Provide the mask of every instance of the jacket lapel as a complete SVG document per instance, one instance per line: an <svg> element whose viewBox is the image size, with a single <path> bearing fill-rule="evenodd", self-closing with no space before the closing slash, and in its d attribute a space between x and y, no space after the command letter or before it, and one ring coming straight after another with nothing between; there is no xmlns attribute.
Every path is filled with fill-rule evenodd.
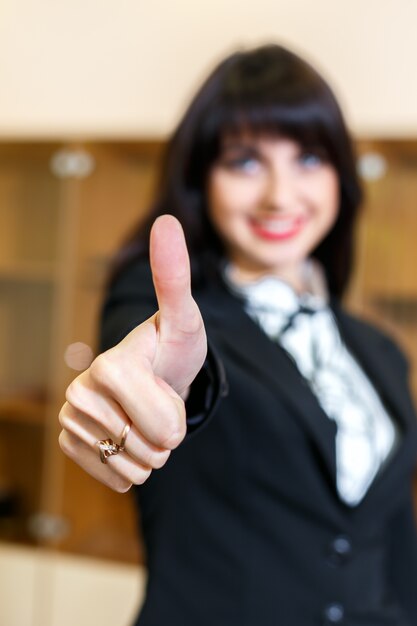
<svg viewBox="0 0 417 626"><path fill-rule="evenodd" d="M227 291L223 284L219 283L198 302L217 344L238 358L253 375L262 380L267 385L304 425L321 457L336 489L336 462L335 437L337 428L335 422L327 417L290 356L277 344L270 340L258 326L245 312L239 299ZM405 434L416 422L414 409L404 380L393 369L392 355L387 354L387 341L372 329L344 313L336 303L332 307L343 339L380 394L390 414L400 427L401 438L393 457L371 486L365 501L378 485L380 476L403 466L399 461L404 458L404 445L408 444L411 456L414 450Z"/></svg>
<svg viewBox="0 0 417 626"><path fill-rule="evenodd" d="M220 286L198 302L210 328L210 333L221 348L239 359L245 367L266 384L304 425L318 450L334 484L336 477L335 440L336 426L332 420L328 419L290 356L277 344L270 340L252 319L246 314L240 301Z"/></svg>
<svg viewBox="0 0 417 626"><path fill-rule="evenodd" d="M415 410L408 386L405 370L398 371L401 367L399 354L396 359L392 352L395 348L381 335L373 329L344 313L337 304L333 308L342 338L374 385L380 396L389 414L395 422L399 431L399 439L390 458L378 474L370 486L366 496L356 509L356 514L363 514L374 507L377 498L387 501L387 494L391 493L391 505L394 506L395 498L402 495L402 490L398 489L398 485L405 486L409 484L411 471L415 468L417 461L417 423Z"/></svg>
<svg viewBox="0 0 417 626"><path fill-rule="evenodd" d="M380 395L389 413L403 432L409 429L416 420L413 406L407 388L405 373L396 371L392 356L389 352L390 345L385 338L373 329L344 313L338 305L334 304L332 308L343 340L370 379Z"/></svg>

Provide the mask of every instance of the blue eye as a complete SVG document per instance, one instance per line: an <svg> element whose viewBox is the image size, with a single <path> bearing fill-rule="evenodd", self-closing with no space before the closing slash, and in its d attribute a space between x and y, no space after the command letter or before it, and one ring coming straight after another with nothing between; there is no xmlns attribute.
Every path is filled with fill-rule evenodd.
<svg viewBox="0 0 417 626"><path fill-rule="evenodd" d="M254 157L238 157L240 158L229 159L228 166L232 169L246 173L250 174L257 172L260 166L260 163L258 159Z"/></svg>
<svg viewBox="0 0 417 626"><path fill-rule="evenodd" d="M229 169L235 172L246 174L254 174L258 171L261 166L261 163L258 157L252 155L232 156L223 159L223 164Z"/></svg>
<svg viewBox="0 0 417 626"><path fill-rule="evenodd" d="M322 164L322 159L319 155L312 152L310 152L306 151L306 152L301 153L299 157L299 162L305 167L309 168L313 168L318 166Z"/></svg>
<svg viewBox="0 0 417 626"><path fill-rule="evenodd" d="M254 171L258 169L259 165L259 161L255 158L244 158L246 159L241 159L238 165L239 168L249 173Z"/></svg>

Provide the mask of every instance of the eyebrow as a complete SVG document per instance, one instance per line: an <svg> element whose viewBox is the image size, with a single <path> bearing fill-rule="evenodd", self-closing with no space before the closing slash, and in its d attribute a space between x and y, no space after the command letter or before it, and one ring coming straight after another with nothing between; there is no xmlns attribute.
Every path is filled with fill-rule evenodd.
<svg viewBox="0 0 417 626"><path fill-rule="evenodd" d="M250 143L242 141L237 140L232 143L226 143L222 148L222 153L225 153L235 151L243 151L248 152L254 154L259 154L260 152L259 148Z"/></svg>

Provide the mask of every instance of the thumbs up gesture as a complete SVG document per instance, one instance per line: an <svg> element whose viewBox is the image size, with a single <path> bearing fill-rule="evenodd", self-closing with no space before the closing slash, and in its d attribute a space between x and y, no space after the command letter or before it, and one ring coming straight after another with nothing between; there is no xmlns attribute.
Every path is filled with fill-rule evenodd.
<svg viewBox="0 0 417 626"><path fill-rule="evenodd" d="M174 217L166 215L157 219L152 228L150 243L150 258L152 273L159 309L153 316L138 326L117 345L96 358L88 369L76 378L68 388L65 403L60 413L60 422L63 429L59 438L60 446L65 453L94 477L119 492L127 491L132 484L141 484L148 478L152 470L164 466L171 452L184 438L186 430L185 400L190 386L204 363L207 347L204 325L197 305L191 296L190 264L182 228Z"/></svg>

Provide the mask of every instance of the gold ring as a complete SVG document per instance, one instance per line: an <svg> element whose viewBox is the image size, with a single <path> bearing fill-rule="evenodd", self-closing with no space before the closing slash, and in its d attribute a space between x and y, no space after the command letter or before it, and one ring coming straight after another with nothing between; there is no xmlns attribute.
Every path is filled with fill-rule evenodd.
<svg viewBox="0 0 417 626"><path fill-rule="evenodd" d="M115 443L112 439L101 440L96 442L96 444L99 448L100 452L100 459L102 463L106 464L109 457L125 450L126 439L131 427L131 421L129 420L126 424L123 430L120 444Z"/></svg>
<svg viewBox="0 0 417 626"><path fill-rule="evenodd" d="M118 454L120 450L120 446L116 443L114 443L112 439L103 440L97 441L97 445L100 451L100 459L102 463L106 464L107 460L110 456Z"/></svg>
<svg viewBox="0 0 417 626"><path fill-rule="evenodd" d="M122 433L121 440L118 451L123 451L125 448L126 439L131 427L131 421L129 420L126 424L124 428Z"/></svg>

